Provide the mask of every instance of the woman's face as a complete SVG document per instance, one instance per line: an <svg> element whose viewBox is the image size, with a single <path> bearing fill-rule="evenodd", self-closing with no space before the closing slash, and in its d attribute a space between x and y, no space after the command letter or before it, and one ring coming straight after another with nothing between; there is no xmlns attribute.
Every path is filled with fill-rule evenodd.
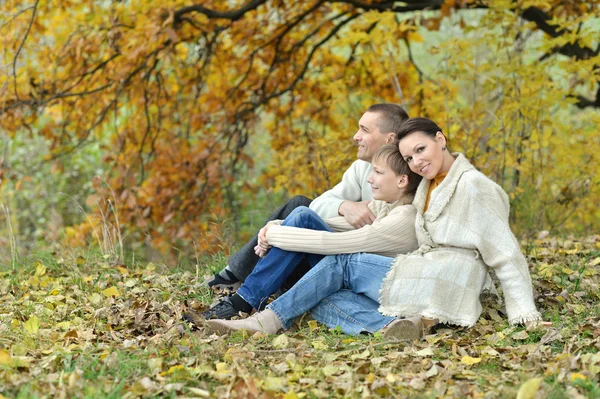
<svg viewBox="0 0 600 399"><path fill-rule="evenodd" d="M430 180L440 174L448 171L444 164L445 157L443 148L446 142L445 138L441 132L438 132L434 138L422 132L416 131L406 136L399 141L399 150L413 172Z"/></svg>

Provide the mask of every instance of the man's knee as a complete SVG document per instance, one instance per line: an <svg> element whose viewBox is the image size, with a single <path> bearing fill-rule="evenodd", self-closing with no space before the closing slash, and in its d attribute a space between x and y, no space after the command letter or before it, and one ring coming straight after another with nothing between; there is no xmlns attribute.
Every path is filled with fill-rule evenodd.
<svg viewBox="0 0 600 399"><path fill-rule="evenodd" d="M293 208L296 208L300 206L304 206L308 207L312 201L312 200L304 196L298 195L293 197L286 203L286 206Z"/></svg>

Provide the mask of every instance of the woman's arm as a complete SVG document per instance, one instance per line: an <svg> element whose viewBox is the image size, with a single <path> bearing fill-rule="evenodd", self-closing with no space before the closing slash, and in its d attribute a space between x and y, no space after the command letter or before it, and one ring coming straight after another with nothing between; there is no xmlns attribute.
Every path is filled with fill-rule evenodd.
<svg viewBox="0 0 600 399"><path fill-rule="evenodd" d="M541 320L541 316L534 303L532 283L528 265L517 240L510 228L508 219L509 213L509 204L508 197L501 187L482 175L478 179L468 182L462 189L470 196L469 201L464 201L469 204L470 222L469 227L475 240L475 244L486 265L492 268L501 283L510 324L523 323Z"/></svg>

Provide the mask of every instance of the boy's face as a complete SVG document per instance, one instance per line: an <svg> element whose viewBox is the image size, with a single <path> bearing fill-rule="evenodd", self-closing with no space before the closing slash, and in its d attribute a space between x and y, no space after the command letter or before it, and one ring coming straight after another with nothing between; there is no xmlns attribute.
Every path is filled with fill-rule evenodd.
<svg viewBox="0 0 600 399"><path fill-rule="evenodd" d="M372 162L372 170L367 181L371 186L373 194L373 198L377 200L381 200L392 203L398 200L403 195L403 189L402 180L408 178L404 175L396 175L381 159L374 159Z"/></svg>

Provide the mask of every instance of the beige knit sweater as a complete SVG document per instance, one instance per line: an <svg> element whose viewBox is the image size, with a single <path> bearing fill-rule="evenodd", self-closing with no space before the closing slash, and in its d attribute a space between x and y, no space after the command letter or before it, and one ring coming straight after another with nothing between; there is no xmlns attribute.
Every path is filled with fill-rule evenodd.
<svg viewBox="0 0 600 399"><path fill-rule="evenodd" d="M384 201L373 200L369 203L369 207L376 217L372 224L356 229L341 216L330 218L325 220L334 232L321 231L280 225L282 221L272 221L267 232L267 239L270 245L286 250L291 251L329 255L363 252L368 252L390 257L394 257L399 253L404 253L415 250L417 246L414 226L416 211L414 207L410 202L411 198L406 198L391 204Z"/></svg>

